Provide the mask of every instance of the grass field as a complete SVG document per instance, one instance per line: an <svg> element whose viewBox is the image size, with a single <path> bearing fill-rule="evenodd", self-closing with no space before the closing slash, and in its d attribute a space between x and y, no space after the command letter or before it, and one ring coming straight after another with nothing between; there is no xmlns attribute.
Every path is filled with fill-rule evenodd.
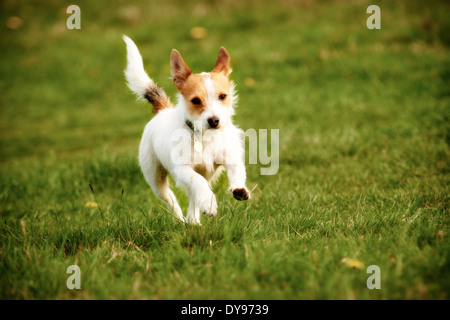
<svg viewBox="0 0 450 320"><path fill-rule="evenodd" d="M9 1L0 3L0 299L450 299L449 193L450 127L450 5L444 1L376 1L381 9L381 30L369 30L366 26L368 1L247 1L74 1L81 7L81 30L68 30L66 8L70 3L62 1ZM243 129L280 129L279 172L271 176L260 175L261 164L247 165L248 187L254 189L250 202L236 202L227 191L228 180L224 174L214 187L220 210L216 218L202 217L202 227L176 223L145 182L137 162L138 147L143 128L152 115L150 106L136 101L124 81L125 49L121 34L130 36L141 50L147 72L173 97L176 91L170 80L169 57L171 48L177 48L195 73L212 69L220 46L228 48L240 100L234 122ZM68 290L66 268L77 264L81 271L81 290ZM376 264L381 270L381 289L368 290L366 268ZM183 190L174 190L186 213L188 202ZM190 34L193 27L202 27L206 34ZM98 207L85 206L91 202L98 203Z"/></svg>

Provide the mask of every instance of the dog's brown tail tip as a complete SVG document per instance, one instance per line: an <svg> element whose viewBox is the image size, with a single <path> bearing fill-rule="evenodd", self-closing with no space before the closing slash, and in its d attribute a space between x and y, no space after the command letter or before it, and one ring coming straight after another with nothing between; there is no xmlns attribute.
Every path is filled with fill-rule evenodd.
<svg viewBox="0 0 450 320"><path fill-rule="evenodd" d="M153 105L153 111L156 115L160 110L173 107L173 105L170 100L170 99L166 94L162 88L158 87L155 83L151 83L146 90L145 95L144 93L144 98Z"/></svg>

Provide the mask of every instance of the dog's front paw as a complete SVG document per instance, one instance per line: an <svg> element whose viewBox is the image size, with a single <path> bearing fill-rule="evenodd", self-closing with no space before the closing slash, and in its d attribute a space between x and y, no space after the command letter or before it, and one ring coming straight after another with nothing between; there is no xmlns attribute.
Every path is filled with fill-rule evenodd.
<svg viewBox="0 0 450 320"><path fill-rule="evenodd" d="M209 216L216 216L217 214L217 210L218 208L215 195L211 192L210 195L205 197L199 201L199 207L200 211Z"/></svg>
<svg viewBox="0 0 450 320"><path fill-rule="evenodd" d="M232 190L231 189L234 198L240 201L244 200L248 200L250 197L250 192L244 187L242 188L236 188Z"/></svg>

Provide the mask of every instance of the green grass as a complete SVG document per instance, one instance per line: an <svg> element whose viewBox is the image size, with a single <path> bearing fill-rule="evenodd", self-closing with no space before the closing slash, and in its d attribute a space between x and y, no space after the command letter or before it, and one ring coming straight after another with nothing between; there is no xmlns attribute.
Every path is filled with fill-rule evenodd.
<svg viewBox="0 0 450 320"><path fill-rule="evenodd" d="M81 9L81 30L66 30L67 4L57 1L7 1L1 2L0 131L0 299L448 299L450 291L449 190L450 97L449 6L445 1L430 1L426 5L412 1L380 1L382 30L367 30L366 25L368 1L333 2L289 1L256 3L252 1L157 1L141 2L77 1ZM152 115L150 106L136 102L124 82L125 48L121 35L128 34L140 48L147 71L172 97L176 91L169 78L169 56L171 48L177 48L195 73L212 69L220 46L225 46L230 53L240 99L235 122L243 129L280 129L280 169L275 176L260 176L260 165L247 165L248 186L255 189L249 202L236 202L226 191L228 180L223 175L214 188L220 211L216 218L202 217L202 227L176 223L145 182L137 162L138 145L143 128ZM81 290L68 290L66 268L74 263L81 268ZM368 290L366 267L377 264L381 271L381 290ZM188 31L197 25L207 29L207 37L196 40L191 38ZM24 24L15 31L5 25L10 16L19 16ZM341 262L345 257L359 260L364 266L356 270ZM188 203L183 190L174 190L186 212ZM100 208L84 207L89 200L99 202ZM254 79L254 86L245 85L247 77Z"/></svg>

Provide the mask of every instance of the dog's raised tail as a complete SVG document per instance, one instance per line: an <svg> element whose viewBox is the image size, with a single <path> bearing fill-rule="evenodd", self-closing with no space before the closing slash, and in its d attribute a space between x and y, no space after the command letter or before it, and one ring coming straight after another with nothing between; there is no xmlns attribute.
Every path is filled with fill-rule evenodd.
<svg viewBox="0 0 450 320"><path fill-rule="evenodd" d="M124 72L127 82L128 87L139 97L137 98L145 99L153 105L153 111L156 113L165 108L173 107L169 97L166 94L162 88L158 87L154 81L148 76L143 67L143 61L138 49L134 42L127 36L123 35L123 40L125 41L127 48L127 66Z"/></svg>

